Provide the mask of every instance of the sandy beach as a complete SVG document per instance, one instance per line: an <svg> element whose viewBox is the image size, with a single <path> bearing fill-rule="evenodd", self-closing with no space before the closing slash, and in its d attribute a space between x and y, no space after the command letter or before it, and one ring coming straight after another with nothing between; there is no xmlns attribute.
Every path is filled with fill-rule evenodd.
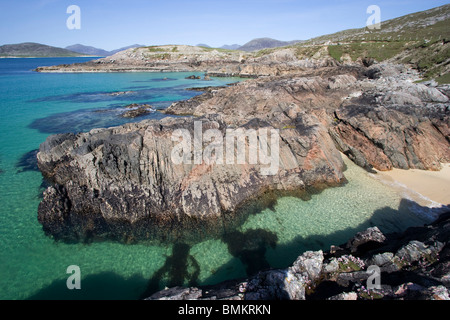
<svg viewBox="0 0 450 320"><path fill-rule="evenodd" d="M450 163L442 164L442 171L429 171L414 169L407 170L395 169L391 171L378 171L375 177L397 189L419 204L428 206L433 203L437 204L450 205Z"/></svg>

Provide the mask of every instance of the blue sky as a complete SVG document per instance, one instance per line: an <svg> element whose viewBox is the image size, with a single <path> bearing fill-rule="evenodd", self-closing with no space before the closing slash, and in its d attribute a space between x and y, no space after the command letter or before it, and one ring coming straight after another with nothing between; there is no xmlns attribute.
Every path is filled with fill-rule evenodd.
<svg viewBox="0 0 450 320"><path fill-rule="evenodd" d="M0 44L27 42L37 42L60 47L78 43L110 50L136 43L145 45L168 44L186 44L193 45L204 43L213 46L236 43L241 45L252 39L260 37L269 37L281 40L305 40L313 37L346 29L364 27L369 15L365 12L368 6L374 4L380 6L382 21L449 3L449 1L431 0L409 0L395 1L373 0L343 0L339 1L317 0L308 1L292 0L229 0L223 1L203 0L21 0L0 0ZM66 20L70 15L66 13L67 7L72 4L81 7L81 30L69 30L66 26Z"/></svg>

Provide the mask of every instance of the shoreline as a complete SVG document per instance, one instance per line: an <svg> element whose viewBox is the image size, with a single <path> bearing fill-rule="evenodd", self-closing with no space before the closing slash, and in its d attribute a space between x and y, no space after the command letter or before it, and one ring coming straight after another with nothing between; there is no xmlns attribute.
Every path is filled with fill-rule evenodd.
<svg viewBox="0 0 450 320"><path fill-rule="evenodd" d="M1 56L0 59L28 59L53 58L95 58L98 56L89 56L81 55L79 56L62 56L50 57L45 56L45 57L33 56L27 57L29 56ZM98 58L102 58L104 57L100 57Z"/></svg>
<svg viewBox="0 0 450 320"><path fill-rule="evenodd" d="M421 206L431 208L435 208L450 205L450 163L443 163L441 171L434 171L414 169L404 170L395 168L390 171L380 171L376 170L376 174L371 175L373 178L393 188L393 189L404 197L415 202Z"/></svg>

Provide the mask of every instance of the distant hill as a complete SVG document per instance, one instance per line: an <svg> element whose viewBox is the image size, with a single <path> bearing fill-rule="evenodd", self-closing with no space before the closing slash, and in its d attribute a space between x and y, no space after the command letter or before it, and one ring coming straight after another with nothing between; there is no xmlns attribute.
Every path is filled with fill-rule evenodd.
<svg viewBox="0 0 450 320"><path fill-rule="evenodd" d="M110 51L110 55L114 54L118 52L132 48L144 47L145 45L138 44L134 44L129 46L128 46L117 49Z"/></svg>
<svg viewBox="0 0 450 320"><path fill-rule="evenodd" d="M198 47L209 48L221 49L228 50L237 50L242 46L238 44L228 45L224 45L220 47L212 47L206 44L201 43L203 44L199 44L195 45Z"/></svg>
<svg viewBox="0 0 450 320"><path fill-rule="evenodd" d="M431 39L436 37L447 38L450 33L450 26L449 22L450 16L450 4L449 4L423 11L410 14L389 20L381 22L381 29L370 30L366 27L354 29L345 30L331 34L321 36L305 41L305 45L324 43L329 41L333 43L355 41L363 42L383 40L388 39L392 41L413 41L427 39Z"/></svg>
<svg viewBox="0 0 450 320"><path fill-rule="evenodd" d="M220 47L221 49L232 50L237 50L242 46L238 44L233 44L231 45L224 45Z"/></svg>
<svg viewBox="0 0 450 320"><path fill-rule="evenodd" d="M301 40L286 41L282 41L270 38L258 38L250 41L236 49L238 50L250 52L264 49L280 47L287 46L302 42Z"/></svg>
<svg viewBox="0 0 450 320"><path fill-rule="evenodd" d="M121 48L110 51L108 51L90 46L86 46L81 44L77 44L66 47L67 50L70 50L75 52L89 55L98 56L104 57L112 55L120 51L126 50L127 49L139 47L143 47L145 45L142 45L136 44Z"/></svg>
<svg viewBox="0 0 450 320"><path fill-rule="evenodd" d="M45 45L37 43L27 42L28 43L13 44L9 44L0 46L0 57L65 57L86 56L86 54L79 53L71 51L66 49Z"/></svg>
<svg viewBox="0 0 450 320"><path fill-rule="evenodd" d="M287 46L303 42L299 40L289 41L282 41L270 38L257 38L259 39L254 39L250 41L243 45L235 44L230 45L226 45L226 44L216 49L233 50L238 50L250 52L265 49ZM213 48L206 44L197 44L196 47Z"/></svg>
<svg viewBox="0 0 450 320"><path fill-rule="evenodd" d="M95 56L101 56L101 57L110 55L110 52L102 49L96 48L91 46L87 46L80 44L74 44L76 45L67 46L65 49L75 52Z"/></svg>

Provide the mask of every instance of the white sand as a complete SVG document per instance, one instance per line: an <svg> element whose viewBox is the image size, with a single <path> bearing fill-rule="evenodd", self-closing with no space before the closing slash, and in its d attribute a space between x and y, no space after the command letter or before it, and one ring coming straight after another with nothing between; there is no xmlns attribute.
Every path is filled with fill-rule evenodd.
<svg viewBox="0 0 450 320"><path fill-rule="evenodd" d="M441 171L427 171L415 169L406 170L394 169L391 171L384 172L378 171L376 175L381 181L386 182L397 189L403 189L403 192L406 192L410 198L420 204L429 206L431 201L437 204L450 205L450 163L442 164L443 168Z"/></svg>

